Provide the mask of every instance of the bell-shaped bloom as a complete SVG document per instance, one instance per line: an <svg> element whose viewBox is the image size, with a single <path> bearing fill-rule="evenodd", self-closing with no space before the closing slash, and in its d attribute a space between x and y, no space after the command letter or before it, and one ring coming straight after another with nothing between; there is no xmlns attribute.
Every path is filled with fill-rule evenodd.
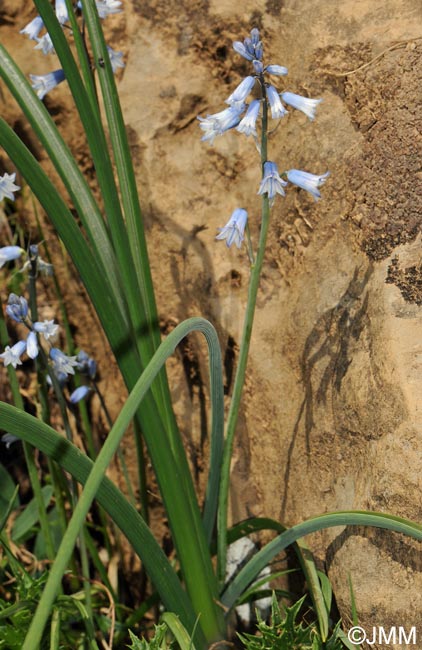
<svg viewBox="0 0 422 650"><path fill-rule="evenodd" d="M219 228L219 233L215 238L219 240L226 240L227 247L231 247L234 242L238 249L240 248L244 239L244 232L247 221L248 215L246 210L237 207L232 214L227 224L223 228Z"/></svg>
<svg viewBox="0 0 422 650"><path fill-rule="evenodd" d="M53 54L55 53L54 46L50 36L47 32L42 38L37 39L38 42L34 49L41 50L44 55Z"/></svg>
<svg viewBox="0 0 422 650"><path fill-rule="evenodd" d="M76 360L76 356L69 356L64 354L60 349L56 348L52 348L50 351L50 357L53 362L53 368L56 375L60 373L75 374L75 368L78 364Z"/></svg>
<svg viewBox="0 0 422 650"><path fill-rule="evenodd" d="M7 262L12 261L19 258L25 251L21 247L17 246L6 246L0 248L0 268L2 268Z"/></svg>
<svg viewBox="0 0 422 650"><path fill-rule="evenodd" d="M239 132L243 133L247 136L251 135L257 136L256 127L256 123L259 113L261 105L261 100L253 100L249 106L245 115L241 121L236 128Z"/></svg>
<svg viewBox="0 0 422 650"><path fill-rule="evenodd" d="M56 0L55 5L55 10L56 16L58 20L62 25L68 21L69 17L65 0Z"/></svg>
<svg viewBox="0 0 422 650"><path fill-rule="evenodd" d="M280 96L276 89L271 85L266 86L266 93L271 112L272 119L282 118L287 112L281 101Z"/></svg>
<svg viewBox="0 0 422 650"><path fill-rule="evenodd" d="M110 15L118 13L122 11L120 7L122 2L118 0L97 0L96 3L97 10L100 18L103 19Z"/></svg>
<svg viewBox="0 0 422 650"><path fill-rule="evenodd" d="M270 65L265 68L265 72L272 75L279 76L284 76L288 74L288 70L286 67L278 65L273 64L271 65Z"/></svg>
<svg viewBox="0 0 422 650"><path fill-rule="evenodd" d="M39 347L36 333L32 331L28 334L26 341L26 350L27 354L31 359L35 359L38 355L39 351Z"/></svg>
<svg viewBox="0 0 422 650"><path fill-rule="evenodd" d="M37 15L34 19L27 24L20 32L20 33L28 36L30 40L37 40L39 33L44 26L43 20L42 20L41 16Z"/></svg>
<svg viewBox="0 0 422 650"><path fill-rule="evenodd" d="M17 365L23 364L20 358L24 353L26 349L26 341L19 341L11 347L10 346L6 346L5 350L0 356L3 360L5 366L12 365L16 369Z"/></svg>
<svg viewBox="0 0 422 650"><path fill-rule="evenodd" d="M20 440L18 437L13 435L14 434L7 433L2 436L1 440L4 445L5 445L8 450L10 446L10 445Z"/></svg>
<svg viewBox="0 0 422 650"><path fill-rule="evenodd" d="M281 96L284 102L293 107L299 110L305 114L312 122L315 117L315 112L318 105L323 99L314 99L308 98L289 92L285 92L281 94Z"/></svg>
<svg viewBox="0 0 422 650"><path fill-rule="evenodd" d="M53 366L54 374L55 378L56 378L60 388L64 388L65 386L68 381L68 377L67 373L59 371L55 371L54 367ZM46 380L47 384L51 387L53 387L53 382L49 373L46 378Z"/></svg>
<svg viewBox="0 0 422 650"><path fill-rule="evenodd" d="M32 87L38 96L41 101L48 92L54 88L65 79L65 75L63 69L59 69L44 75L29 75L32 82Z"/></svg>
<svg viewBox="0 0 422 650"><path fill-rule="evenodd" d="M109 46L107 46L107 50L109 55L111 65L113 73L116 73L117 69L125 67L125 63L123 61L123 52L114 50Z"/></svg>
<svg viewBox="0 0 422 650"><path fill-rule="evenodd" d="M8 316L12 319L19 323L24 321L28 315L28 304L26 299L13 293L11 293L8 298L8 303L5 310Z"/></svg>
<svg viewBox="0 0 422 650"><path fill-rule="evenodd" d="M200 128L205 132L201 139L203 141L208 141L212 144L216 136L221 135L226 131L236 126L239 124L245 105L239 106L230 106L226 109L216 114L209 115L205 118L197 117L200 122Z"/></svg>
<svg viewBox="0 0 422 650"><path fill-rule="evenodd" d="M264 71L264 66L262 62L257 60L253 60L252 62L252 66L253 64L255 74L258 75L262 74Z"/></svg>
<svg viewBox="0 0 422 650"><path fill-rule="evenodd" d="M293 169L286 172L288 181L312 194L317 201L320 197L319 187L324 184L330 173L328 170L325 174L317 175L299 170Z"/></svg>
<svg viewBox="0 0 422 650"><path fill-rule="evenodd" d="M276 163L270 161L264 162L264 173L258 193L262 195L267 193L271 205L274 201L275 197L277 193L285 197L284 187L288 184L280 177Z"/></svg>
<svg viewBox="0 0 422 650"><path fill-rule="evenodd" d="M55 338L59 329L59 325L54 323L54 320L45 320L42 322L38 322L38 321L33 324L33 330L43 335L44 339L47 341Z"/></svg>
<svg viewBox="0 0 422 650"><path fill-rule="evenodd" d="M87 354L84 350L80 350L78 353L76 358L78 363L77 367L80 372L87 375L92 379L94 379L97 371L97 366L96 361Z"/></svg>
<svg viewBox="0 0 422 650"><path fill-rule="evenodd" d="M14 183L16 177L16 173L10 174L5 173L4 175L0 177L0 201L7 198L13 201L15 197L13 193L21 188Z"/></svg>
<svg viewBox="0 0 422 650"><path fill-rule="evenodd" d="M259 30L255 28L252 29L250 37L245 38L243 43L239 41L233 42L233 49L243 57L250 61L257 60L261 60L263 55L263 47L259 37Z"/></svg>
<svg viewBox="0 0 422 650"><path fill-rule="evenodd" d="M82 400L86 398L91 391L90 387L86 386L87 385L82 385L75 389L71 394L69 398L69 401L73 404L75 404Z"/></svg>
<svg viewBox="0 0 422 650"><path fill-rule="evenodd" d="M255 83L255 79L253 76L249 76L242 80L242 81L228 98L226 101L227 104L238 106L243 105L247 97L250 93Z"/></svg>

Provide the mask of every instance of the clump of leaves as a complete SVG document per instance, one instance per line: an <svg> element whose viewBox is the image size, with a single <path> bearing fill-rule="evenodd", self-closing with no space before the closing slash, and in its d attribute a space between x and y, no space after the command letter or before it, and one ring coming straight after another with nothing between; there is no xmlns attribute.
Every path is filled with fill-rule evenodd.
<svg viewBox="0 0 422 650"><path fill-rule="evenodd" d="M148 641L143 638L141 639L137 638L129 629L129 633L132 644L128 646L129 650L170 650L171 647L175 647L168 641L168 629L167 624L163 623L155 626L154 625L155 631L154 637Z"/></svg>
<svg viewBox="0 0 422 650"><path fill-rule="evenodd" d="M246 633L238 636L247 650L342 650L344 646L340 637L341 631L338 623L330 637L324 644L315 623L307 625L301 620L297 622L299 613L306 596L299 600L290 607L283 605L281 610L274 593L273 595L271 609L271 618L269 624L262 620L258 613L257 635Z"/></svg>

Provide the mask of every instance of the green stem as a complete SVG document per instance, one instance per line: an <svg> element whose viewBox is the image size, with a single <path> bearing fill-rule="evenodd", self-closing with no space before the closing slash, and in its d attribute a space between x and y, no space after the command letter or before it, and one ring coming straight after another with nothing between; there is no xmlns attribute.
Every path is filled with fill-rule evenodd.
<svg viewBox="0 0 422 650"><path fill-rule="evenodd" d="M40 347L40 359L45 370L49 372L60 408L67 438L72 443L73 437L68 416L66 404L58 381L54 372L50 367L44 350ZM89 565L85 539L85 529L82 529L79 538L79 542L82 570L87 607L91 623L93 626L89 574ZM31 270L29 274L29 284L30 304L32 320L37 320L37 290L36 286L37 270L37 254L31 256L30 260L31 264ZM78 486L76 480L72 478L71 489L73 508L76 507ZM45 382L39 367L38 359L36 364L38 376L41 378L40 384L45 391ZM50 534L48 529L50 539L46 538L47 548L51 547L52 554L51 557L55 557ZM44 395L45 400L47 395Z"/></svg>
<svg viewBox="0 0 422 650"><path fill-rule="evenodd" d="M230 468L235 434L245 378L258 290L265 251L269 224L270 210L268 195L264 194L262 198L262 217L259 241L255 262L251 267L247 304L240 347L240 351L226 428L226 436L222 466L219 500L218 523L218 566L217 573L220 585L224 585L226 567L227 545L227 533L228 501L230 482ZM261 139L261 155L262 175L267 156L268 107L262 78L261 80L263 100L262 132Z"/></svg>
<svg viewBox="0 0 422 650"><path fill-rule="evenodd" d="M130 479L128 469L122 450L121 450L120 445L117 450L117 454L118 458L123 474L130 503L136 508L136 500L135 496ZM108 424L111 430L113 425L113 421L109 412L103 396L95 380L92 380L92 384L93 388L99 399L106 418Z"/></svg>

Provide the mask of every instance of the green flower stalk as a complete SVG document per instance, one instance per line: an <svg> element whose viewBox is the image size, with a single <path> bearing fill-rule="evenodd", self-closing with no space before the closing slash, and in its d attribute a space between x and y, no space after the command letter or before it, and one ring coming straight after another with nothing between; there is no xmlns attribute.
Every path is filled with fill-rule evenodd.
<svg viewBox="0 0 422 650"><path fill-rule="evenodd" d="M232 397L226 427L226 435L219 498L217 530L218 565L217 572L220 585L224 583L226 569L227 547L227 521L231 458L246 371L259 283L264 259L271 209L277 194L285 197L285 189L290 182L310 192L316 198L320 197L318 189L327 178L328 173L318 176L297 170L291 170L279 174L277 164L268 160L268 111L273 119L282 119L288 112L282 101L305 113L311 121L315 118L315 110L321 99L308 99L292 93L279 93L275 87L266 81L265 74L278 77L287 75L286 67L273 64L263 67L263 48L258 29L253 29L243 43L238 41L233 44L235 51L252 63L254 75L246 76L226 101L230 108L204 118L198 118L203 132L202 140L213 143L216 136L221 135L233 128L247 136L252 135L259 151L262 174L258 194L262 196L259 242L255 255L248 236L248 255L251 267L247 304ZM217 239L225 239L229 248L234 242L239 249L243 241L247 215L246 210L237 208L224 228L220 228ZM249 105L245 103L257 82L260 89L260 99L253 99ZM261 112L261 137L258 141L257 124Z"/></svg>

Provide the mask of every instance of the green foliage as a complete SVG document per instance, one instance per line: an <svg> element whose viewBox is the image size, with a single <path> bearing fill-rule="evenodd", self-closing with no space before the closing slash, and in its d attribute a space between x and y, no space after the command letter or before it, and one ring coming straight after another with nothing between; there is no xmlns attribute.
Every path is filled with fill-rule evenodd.
<svg viewBox="0 0 422 650"><path fill-rule="evenodd" d="M246 650L340 650L344 647L339 635L339 623L335 628L330 638L324 643L314 622L306 626L302 620L298 620L300 611L305 600L305 596L289 607L285 606L281 609L273 593L271 621L268 625L262 618L258 620L257 627L258 635L246 634L239 636Z"/></svg>
<svg viewBox="0 0 422 650"><path fill-rule="evenodd" d="M0 567L0 584L9 583L7 598L0 598L0 650L21 650L24 644L27 633L48 578L48 571L31 575L24 568L12 555L9 549L5 547L8 555L3 557ZM39 646L42 650L46 648L88 648L97 649L95 634L90 625L88 613L83 601L85 597L84 591L69 595L60 595L52 611L51 622L46 627L40 640ZM94 609L99 611L104 604L104 599L94 587L91 594L92 598L91 604ZM57 639L57 644L53 646L53 639Z"/></svg>
<svg viewBox="0 0 422 650"><path fill-rule="evenodd" d="M131 650L170 650L170 648L174 647L171 642L167 640L167 635L168 629L166 624L163 623L155 626L154 625L155 631L154 637L149 641L144 638L140 639L133 634L133 632L129 630L131 645L127 647Z"/></svg>
<svg viewBox="0 0 422 650"><path fill-rule="evenodd" d="M0 520L2 519L3 513L7 510L10 500L14 497L13 500L12 507L15 508L19 506L19 499L17 495L14 496L15 488L15 484L11 477L7 471L1 463L0 466Z"/></svg>
<svg viewBox="0 0 422 650"><path fill-rule="evenodd" d="M15 543L23 542L27 538L32 535L34 526L39 520L38 501L34 498L26 505L24 509L15 520L12 530L12 538ZM43 496L45 506L47 507L51 499L53 491L53 487L48 485L43 487L41 491Z"/></svg>
<svg viewBox="0 0 422 650"><path fill-rule="evenodd" d="M0 583L10 582L10 589L13 593L15 602L11 604L10 599L0 598L0 649L9 650L21 650L25 637L38 601L44 587L47 575L45 573L35 577L30 576L19 563L8 551L9 561L4 557L0 569Z"/></svg>
<svg viewBox="0 0 422 650"><path fill-rule="evenodd" d="M8 368L15 407L0 402L0 418L3 429L22 439L33 497L16 520L10 534L14 543L28 544L37 559L55 559L48 571L30 575L14 556L3 538L4 554L0 561L0 583L13 579L7 595L0 591L0 650L13 650L98 648L96 634L108 635L108 619L101 617L101 598L91 583L92 563L114 599L99 553L85 525L94 498L105 509L114 524L127 536L166 611L150 642L130 634L132 650L166 650L177 643L181 650L200 650L226 636L224 612L229 613L238 603L256 597L256 577L289 545L295 543L318 623L305 624L299 615L303 600L281 609L273 595L271 624L258 620L258 636L246 634L240 638L248 650L340 650L344 636L337 624L329 637L329 614L332 596L330 581L317 573L312 556L300 538L318 530L337 525L369 525L404 533L421 541L422 527L406 520L381 513L349 512L328 513L287 529L279 523L264 519L238 523L235 538L265 529L277 531L277 536L247 561L226 586L227 520L231 459L245 375L253 320L270 219L269 195L263 194L260 242L251 271L248 302L230 409L224 438L224 399L221 351L214 327L202 318L185 320L161 343L156 306L134 171L108 52L94 0L83 0L83 20L78 21L71 0L67 0L74 44L72 49L49 0L33 0L52 41L76 105L95 169L99 202L43 103L36 97L27 80L8 52L0 45L0 76L18 103L69 194L73 210L16 132L0 117L0 143L45 210L74 263L99 318L130 394L94 461L49 426L47 408L41 408L45 423L25 412L14 369ZM175 420L164 365L182 338L196 329L206 336L209 351L211 420L209 472L204 507L201 513L183 442ZM145 439L169 525L178 565L173 567L148 527L147 500L137 510L104 475L133 418ZM10 513L20 505L15 484L0 464L0 532ZM48 457L51 484L45 484L31 444ZM261 164L267 161L267 100L263 97ZM69 580L62 580L70 565L75 568L71 593L65 593ZM21 294L22 272L11 279L13 291ZM141 482L145 471L141 451L137 460ZM8 338L0 315L0 337ZM65 403L62 414L65 430L68 419ZM92 71L98 76L99 103ZM212 542L216 547L217 562L212 559ZM63 479L62 470L70 473L72 480ZM127 620L121 627L124 632L132 623ZM85 486L79 495L76 481ZM353 616L357 616L352 592ZM42 405L42 389L37 397Z"/></svg>

